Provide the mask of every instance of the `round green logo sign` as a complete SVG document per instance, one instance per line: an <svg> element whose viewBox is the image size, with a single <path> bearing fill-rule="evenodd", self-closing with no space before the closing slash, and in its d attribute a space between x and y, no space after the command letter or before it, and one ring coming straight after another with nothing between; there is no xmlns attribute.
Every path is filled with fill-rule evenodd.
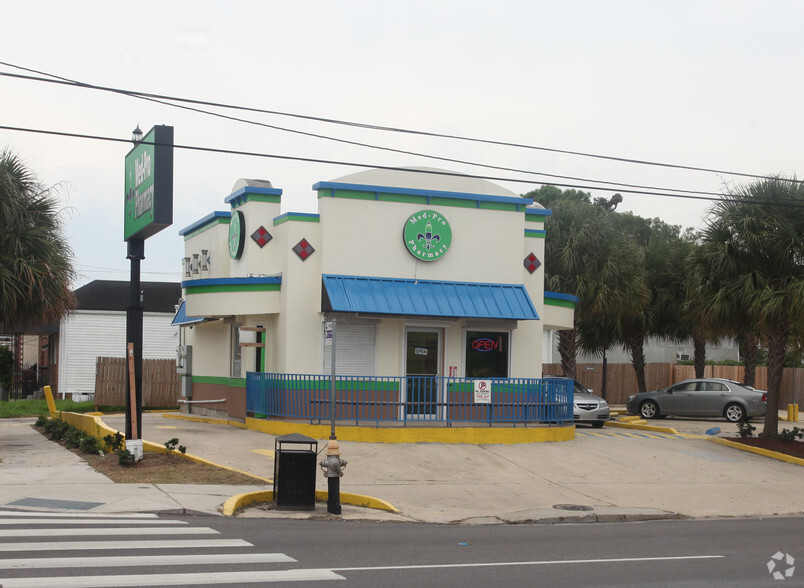
<svg viewBox="0 0 804 588"><path fill-rule="evenodd" d="M447 251L451 245L452 233L449 223L440 213L432 210L423 210L413 214L407 219L403 231L403 237L405 245L410 254L423 261L434 261L441 258Z"/></svg>
<svg viewBox="0 0 804 588"><path fill-rule="evenodd" d="M244 227L244 215L242 211L233 211L230 220L228 238L228 247L231 258L236 260L241 257L244 247L245 240Z"/></svg>

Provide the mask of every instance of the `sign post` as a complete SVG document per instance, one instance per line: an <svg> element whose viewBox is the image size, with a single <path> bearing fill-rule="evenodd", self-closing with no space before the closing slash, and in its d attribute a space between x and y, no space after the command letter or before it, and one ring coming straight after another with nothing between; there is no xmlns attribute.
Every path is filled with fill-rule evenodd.
<svg viewBox="0 0 804 588"><path fill-rule="evenodd" d="M124 239L127 243L127 257L130 261L130 291L126 325L127 357L134 367L126 371L126 391L134 392L126 394L126 429L125 434L127 441L141 439L142 427L142 364L143 314L140 279L140 263L144 258L144 243L146 239L172 224L173 206L173 126L155 126L142 138L138 126L134 136L134 146L125 158L124 223Z"/></svg>
<svg viewBox="0 0 804 588"><path fill-rule="evenodd" d="M336 396L336 367L335 363L336 357L335 353L336 329L336 320L333 316L333 319L325 324L326 338L331 340L331 372L330 395L330 410L331 430L330 439L335 440L336 438L335 432Z"/></svg>

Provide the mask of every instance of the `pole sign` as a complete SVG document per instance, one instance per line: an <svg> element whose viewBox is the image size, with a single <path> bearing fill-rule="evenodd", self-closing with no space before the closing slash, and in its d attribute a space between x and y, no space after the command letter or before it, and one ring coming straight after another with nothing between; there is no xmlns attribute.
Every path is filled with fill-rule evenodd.
<svg viewBox="0 0 804 588"><path fill-rule="evenodd" d="M126 156L125 165L124 241L134 238L146 239L172 224L173 220L173 126L154 126Z"/></svg>

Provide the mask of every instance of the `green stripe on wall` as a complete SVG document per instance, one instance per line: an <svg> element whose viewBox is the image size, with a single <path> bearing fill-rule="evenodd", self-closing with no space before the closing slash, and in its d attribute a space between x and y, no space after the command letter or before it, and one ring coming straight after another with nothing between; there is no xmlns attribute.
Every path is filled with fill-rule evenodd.
<svg viewBox="0 0 804 588"><path fill-rule="evenodd" d="M447 198L436 196L412 195L344 190L335 190L325 189L318 192L318 198L340 198L364 200L374 200L384 202L393 202L432 206L440 206L462 208L477 208L491 210L511 211L515 212L525 207L525 205L480 201L479 206L477 201L470 198Z"/></svg>
<svg viewBox="0 0 804 588"><path fill-rule="evenodd" d="M222 293L226 292L230 293L243 292L279 291L282 285L277 283L275 284L254 284L232 285L189 286L185 289L187 294Z"/></svg>
<svg viewBox="0 0 804 588"><path fill-rule="evenodd" d="M319 223L321 218L317 216L305 216L290 214L281 216L273 221L274 226L277 226L289 221L304 222Z"/></svg>
<svg viewBox="0 0 804 588"><path fill-rule="evenodd" d="M544 304L547 305L562 307L574 309L576 304L571 301L561 300L557 299L545 298L544 300Z"/></svg>
<svg viewBox="0 0 804 588"><path fill-rule="evenodd" d="M336 389L341 390L376 391L399 391L399 381L379 381L367 380L353 381L349 380L345 381L341 380L336 382ZM328 377L322 376L308 379L288 379L266 378L266 381L276 382L280 382L283 389L294 390L294 389L305 390L330 390L330 383Z"/></svg>
<svg viewBox="0 0 804 588"><path fill-rule="evenodd" d="M238 203L232 208L237 208L243 205L247 202L278 203L281 203L281 195L256 194L248 193L238 198Z"/></svg>
<svg viewBox="0 0 804 588"><path fill-rule="evenodd" d="M192 376L192 383L221 385L236 388L246 388L246 378L232 378L208 376Z"/></svg>
<svg viewBox="0 0 804 588"><path fill-rule="evenodd" d="M526 214L525 217L525 221L528 222L535 222L542 223L546 222L546 216L542 215Z"/></svg>
<svg viewBox="0 0 804 588"><path fill-rule="evenodd" d="M526 229L523 235L527 238L535 238L546 239L546 231L530 230Z"/></svg>
<svg viewBox="0 0 804 588"><path fill-rule="evenodd" d="M230 222L230 218L217 218L206 225L188 234L184 235L184 239L185 241L204 232L209 229L213 228L219 224L224 224L228 225Z"/></svg>
<svg viewBox="0 0 804 588"><path fill-rule="evenodd" d="M520 208L524 208L526 204L511 204L496 202L487 202L481 201L479 208L487 210L495 210L502 211L517 212Z"/></svg>

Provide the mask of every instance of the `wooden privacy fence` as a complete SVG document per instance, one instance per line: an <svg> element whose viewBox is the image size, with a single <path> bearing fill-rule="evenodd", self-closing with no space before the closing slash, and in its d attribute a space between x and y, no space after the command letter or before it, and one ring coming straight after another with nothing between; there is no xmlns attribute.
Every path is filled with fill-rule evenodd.
<svg viewBox="0 0 804 588"><path fill-rule="evenodd" d="M624 404L629 395L638 392L636 376L632 364L616 364L608 363L607 368L607 400L614 404ZM646 365L645 373L647 390L661 389L679 381L695 377L694 366L669 363L652 363ZM783 410L789 403L804 404L804 368L785 368L783 373L781 393L779 405ZM583 385L599 394L602 388L602 363L588 364L578 363L576 367L576 379ZM744 366L706 365L703 377L714 377L740 381L744 380ZM767 367L757 367L754 387L763 390L768 388ZM543 377L561 376L562 372L560 364L543 364Z"/></svg>
<svg viewBox="0 0 804 588"><path fill-rule="evenodd" d="M180 390L180 380L176 368L175 360L170 359L143 359L142 407L169 408L177 407ZM95 405L100 406L126 406L126 373L128 369L127 358L98 357L96 364L95 393Z"/></svg>

